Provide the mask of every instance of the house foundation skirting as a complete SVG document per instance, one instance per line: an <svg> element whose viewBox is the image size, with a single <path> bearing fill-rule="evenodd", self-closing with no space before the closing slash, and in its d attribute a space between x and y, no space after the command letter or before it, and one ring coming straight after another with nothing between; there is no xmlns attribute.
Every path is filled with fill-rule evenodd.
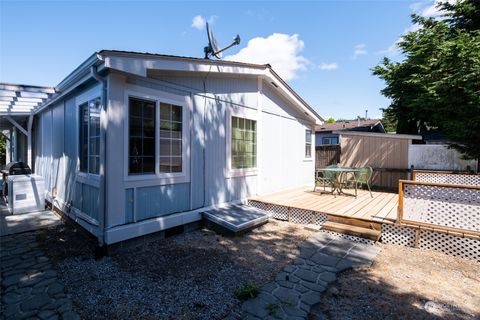
<svg viewBox="0 0 480 320"><path fill-rule="evenodd" d="M268 204L258 201L252 200L248 200L248 205L264 210L271 213L273 218L280 220L287 221L299 224L312 224L321 225L327 221L327 216L325 213L291 207L284 206L273 204Z"/></svg>
<svg viewBox="0 0 480 320"><path fill-rule="evenodd" d="M480 261L480 239L476 239L467 237L462 237L455 235L410 227L391 224L382 224L382 231L381 242L419 248L419 249L434 250L450 255L473 260Z"/></svg>
<svg viewBox="0 0 480 320"><path fill-rule="evenodd" d="M465 237L428 230L388 223L382 223L381 228L381 235L380 242L384 243L400 245L422 249L439 251L446 254L474 260L480 261L480 239ZM268 204L258 201L252 200L248 200L249 205L272 213L272 217L276 219L301 224L312 224L321 225L327 221L328 217L324 213L283 206L275 204Z"/></svg>

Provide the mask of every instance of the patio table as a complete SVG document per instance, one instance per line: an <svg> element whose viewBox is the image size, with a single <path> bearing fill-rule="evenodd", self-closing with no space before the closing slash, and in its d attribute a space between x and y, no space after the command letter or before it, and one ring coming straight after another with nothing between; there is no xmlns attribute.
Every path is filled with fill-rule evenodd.
<svg viewBox="0 0 480 320"><path fill-rule="evenodd" d="M351 173L355 174L355 173L360 171L359 169L344 167L335 167L333 168L324 168L316 171L316 177L319 172L329 172L334 173L335 178L332 182L332 190L331 192L333 195L336 190L338 195L343 194L348 195L347 193L343 192L343 185L349 173ZM357 191L357 185L355 182L355 191Z"/></svg>

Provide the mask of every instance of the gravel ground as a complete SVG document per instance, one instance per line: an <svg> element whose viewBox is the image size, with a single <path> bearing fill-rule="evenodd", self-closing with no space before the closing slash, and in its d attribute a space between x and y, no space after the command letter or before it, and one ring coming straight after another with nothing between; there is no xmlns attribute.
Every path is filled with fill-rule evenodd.
<svg viewBox="0 0 480 320"><path fill-rule="evenodd" d="M211 231L204 229L154 242L97 261L93 260L93 252L84 241L93 241L73 226L60 226L39 234L38 238L43 248L57 267L59 276L71 295L75 310L85 319L159 319L220 319L231 313L238 314L240 302L233 293L251 280L260 286L272 280L279 271L299 254L298 245L312 234L301 226L279 221L271 222L240 237L222 237Z"/></svg>
<svg viewBox="0 0 480 320"><path fill-rule="evenodd" d="M340 275L337 282L330 287L321 303L314 308L312 319L428 319L480 319L480 263L442 254L442 253L392 245L379 244L382 250L370 268L364 269L349 270Z"/></svg>

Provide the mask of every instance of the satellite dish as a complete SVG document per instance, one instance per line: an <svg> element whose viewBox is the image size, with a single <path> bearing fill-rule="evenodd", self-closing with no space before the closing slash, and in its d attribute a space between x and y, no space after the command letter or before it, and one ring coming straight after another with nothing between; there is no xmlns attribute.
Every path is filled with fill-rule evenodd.
<svg viewBox="0 0 480 320"><path fill-rule="evenodd" d="M209 57L213 56L217 58L217 59L221 59L222 56L221 53L226 50L236 45L240 44L240 36L237 34L232 43L229 45L221 49L220 48L211 28L207 21L206 26L207 33L209 44L208 42L208 46L204 48L205 58L205 59L209 59Z"/></svg>

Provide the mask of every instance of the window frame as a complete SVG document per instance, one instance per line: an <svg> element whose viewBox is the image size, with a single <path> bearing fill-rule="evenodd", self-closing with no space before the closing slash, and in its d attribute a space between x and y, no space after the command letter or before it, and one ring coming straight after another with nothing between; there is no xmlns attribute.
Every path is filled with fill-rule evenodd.
<svg viewBox="0 0 480 320"><path fill-rule="evenodd" d="M312 147L314 143L313 137L313 130L309 128L306 128L305 130L304 153L304 159L307 160L311 160L313 157L313 152ZM307 155L306 153L307 147L309 144L310 146L310 155ZM310 134L310 142L307 141L307 137L308 131Z"/></svg>
<svg viewBox="0 0 480 320"><path fill-rule="evenodd" d="M328 136L326 137L322 137L322 145L335 145L339 144L339 137L332 136ZM332 139L336 139L336 142L338 143L331 143ZM329 142L330 143L324 143L324 142L327 138Z"/></svg>
<svg viewBox="0 0 480 320"><path fill-rule="evenodd" d="M190 116L192 105L190 96L182 96L135 85L128 85L124 92L124 181L130 186L143 186L172 184L190 182ZM155 172L144 174L129 174L129 127L130 123L129 110L129 98L134 98L151 101L155 103ZM165 103L175 105L182 107L182 172L161 173L159 168L160 162L160 103Z"/></svg>
<svg viewBox="0 0 480 320"><path fill-rule="evenodd" d="M86 103L88 104L90 100L100 99L100 136L101 134L102 101L101 98L102 96L100 87L94 87L78 95L75 99L75 116L77 128L76 133L76 148L77 152L76 171L76 175L78 182L94 186L98 186L100 181L100 174L92 173L88 172L88 163L87 166L87 171L80 171L80 126L80 106ZM100 148L99 153L100 159L103 152ZM87 150L87 156L89 153L89 147ZM88 155L87 160L88 162Z"/></svg>
<svg viewBox="0 0 480 320"><path fill-rule="evenodd" d="M227 178L247 176L253 176L258 174L259 160L260 162L258 149L259 141L259 131L258 110L254 109L250 109L245 107L233 107L228 109L226 113L226 168L225 175ZM256 166L252 168L237 168L239 169L232 168L232 155L231 151L232 145L231 146L232 134L232 117L244 118L245 119L252 120L256 122L256 132L255 130L256 138L255 150L256 158Z"/></svg>

